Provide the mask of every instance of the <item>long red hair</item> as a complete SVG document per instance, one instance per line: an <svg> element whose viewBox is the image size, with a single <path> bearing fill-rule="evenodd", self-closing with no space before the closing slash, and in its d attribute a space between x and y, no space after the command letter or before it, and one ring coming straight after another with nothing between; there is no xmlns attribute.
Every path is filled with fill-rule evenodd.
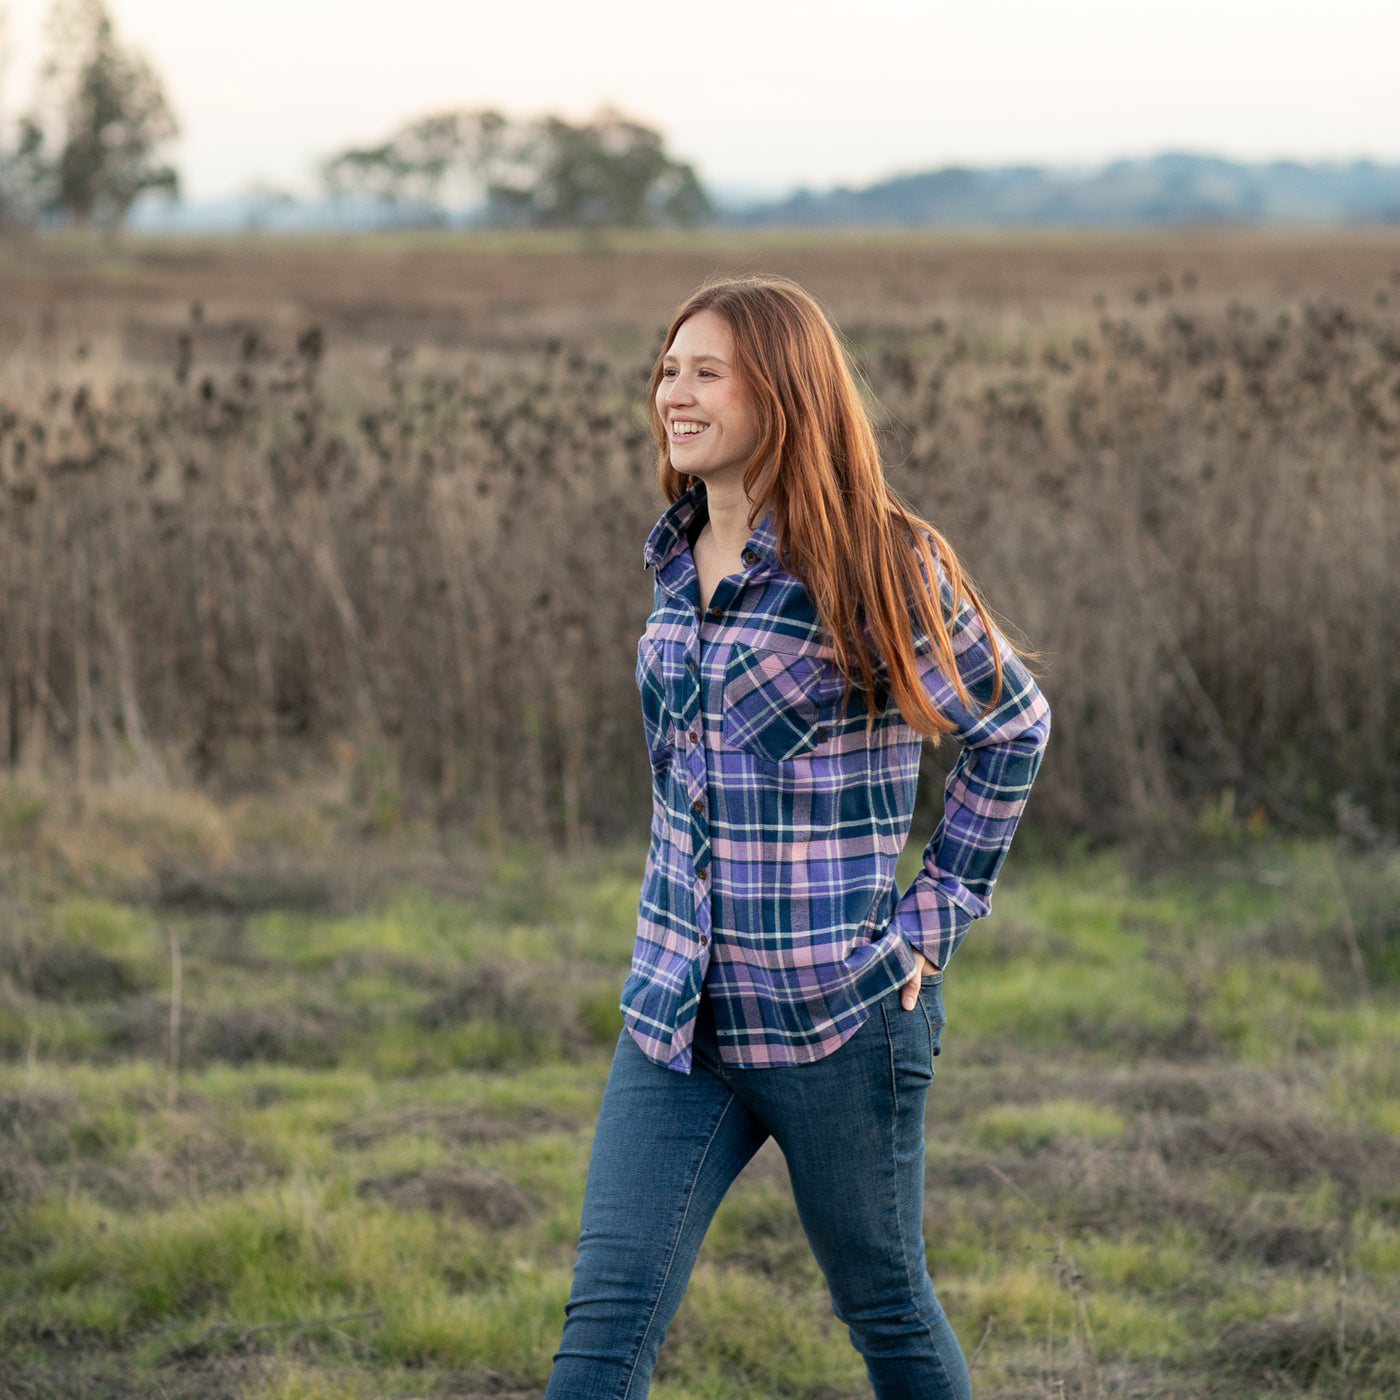
<svg viewBox="0 0 1400 1400"><path fill-rule="evenodd" d="M763 432L742 481L752 505L751 526L771 511L781 560L810 594L848 684L874 699L876 665L883 660L887 688L908 724L933 740L955 727L931 702L918 677L914 627L928 637L933 657L965 706L972 704L955 662L948 624L965 598L991 634L991 618L948 543L929 523L908 510L885 481L874 433L851 368L831 323L811 295L787 278L755 276L704 284L677 308L651 376L649 417L659 448L659 477L668 502L677 499L695 480L671 467L666 426L656 406L664 359L682 323L704 309L720 315L733 334L735 370L756 403ZM1002 691L1002 662L995 646L996 674L991 706ZM952 594L946 617L939 589L940 573Z"/></svg>

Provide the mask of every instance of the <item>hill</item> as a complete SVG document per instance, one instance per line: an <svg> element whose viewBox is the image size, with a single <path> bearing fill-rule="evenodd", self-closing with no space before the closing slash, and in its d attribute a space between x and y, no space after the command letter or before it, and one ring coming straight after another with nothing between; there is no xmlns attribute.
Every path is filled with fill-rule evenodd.
<svg viewBox="0 0 1400 1400"><path fill-rule="evenodd" d="M1027 227L1082 226L1121 227L1185 224L1321 224L1400 223L1400 166L1358 161L1347 164L1306 164L1290 161L1246 165L1213 156L1175 153L1137 160L1119 160L1087 172L1029 165L988 168L950 167L898 176L861 188L839 187L822 193L803 189L781 200L750 206L731 215L738 222L756 225L820 226L963 225Z"/></svg>

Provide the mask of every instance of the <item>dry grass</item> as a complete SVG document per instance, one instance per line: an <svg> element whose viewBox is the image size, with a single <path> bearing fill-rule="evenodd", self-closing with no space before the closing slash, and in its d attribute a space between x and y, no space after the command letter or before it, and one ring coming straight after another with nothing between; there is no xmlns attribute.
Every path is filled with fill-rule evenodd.
<svg viewBox="0 0 1400 1400"><path fill-rule="evenodd" d="M993 602L1043 654L1057 732L1031 818L1048 831L1134 836L1204 820L1216 827L1345 820L1363 834L1400 820L1399 577L1391 557L1400 522L1400 241L1385 231L1337 236L1247 235L1093 238L733 238L209 244L136 244L118 261L96 259L80 244L39 242L0 261L0 333L14 348L0 373L0 645L0 761L23 773L69 773L80 789L123 772L148 785L185 771L225 788L268 787L289 768L345 773L366 826L392 832L414 813L573 844L645 822L647 772L638 757L631 649L650 601L639 546L658 506L636 400L664 311L689 284L714 271L761 266L797 275L823 295L845 328L878 400L896 484L961 548Z"/></svg>

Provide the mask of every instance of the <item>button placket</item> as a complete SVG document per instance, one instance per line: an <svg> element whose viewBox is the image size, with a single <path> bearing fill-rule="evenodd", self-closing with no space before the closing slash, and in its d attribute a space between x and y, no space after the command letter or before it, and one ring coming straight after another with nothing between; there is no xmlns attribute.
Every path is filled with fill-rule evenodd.
<svg viewBox="0 0 1400 1400"><path fill-rule="evenodd" d="M685 665L688 683L686 687L685 768L689 776L688 788L691 811L691 847L695 864L694 896L696 929L700 947L705 948L709 932L710 862L709 837L705 795L708 776L703 740L704 708L699 664L701 615L694 615L692 635L687 639Z"/></svg>

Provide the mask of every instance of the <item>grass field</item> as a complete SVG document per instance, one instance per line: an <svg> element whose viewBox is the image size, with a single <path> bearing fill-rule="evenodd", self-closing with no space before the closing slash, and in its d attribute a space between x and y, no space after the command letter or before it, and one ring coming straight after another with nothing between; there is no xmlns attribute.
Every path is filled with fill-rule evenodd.
<svg viewBox="0 0 1400 1400"><path fill-rule="evenodd" d="M13 783L0 787L3 870L0 1039L0 1394L20 1400L539 1395L561 1323L593 1116L619 1021L614 1002L629 952L640 848L600 848L569 857L521 847L478 848L404 828L386 839L343 787L216 805L195 794L92 791L81 801ZM1400 1382L1400 856L1392 846L1282 841L1213 809L1171 868L1100 852L1016 853L991 920L968 939L946 981L950 1018L929 1111L926 1229L930 1267L986 1397L1393 1397ZM715 1221L656 1378L657 1400L868 1396L861 1366L830 1312L795 1216L780 1154L766 1149L744 1174Z"/></svg>
<svg viewBox="0 0 1400 1400"><path fill-rule="evenodd" d="M413 235L359 239L130 240L117 250L65 235L0 245L0 1400L339 1400L540 1395L561 1325L590 1139L631 943L647 804L631 665L650 589L638 555L657 505L637 400L666 310L705 276L765 269L799 278L833 311L876 398L892 479L954 539L991 598L1038 647L1056 735L991 921L973 931L945 982L950 1017L929 1110L926 1232L932 1276L970 1357L979 1400L1255 1400L1281 1395L1390 1400L1400 1392L1400 756L1394 551L1400 495L1400 229L988 234ZM870 1393L805 1247L778 1152L758 1156L722 1207L660 1361L657 1400L842 1400Z"/></svg>

